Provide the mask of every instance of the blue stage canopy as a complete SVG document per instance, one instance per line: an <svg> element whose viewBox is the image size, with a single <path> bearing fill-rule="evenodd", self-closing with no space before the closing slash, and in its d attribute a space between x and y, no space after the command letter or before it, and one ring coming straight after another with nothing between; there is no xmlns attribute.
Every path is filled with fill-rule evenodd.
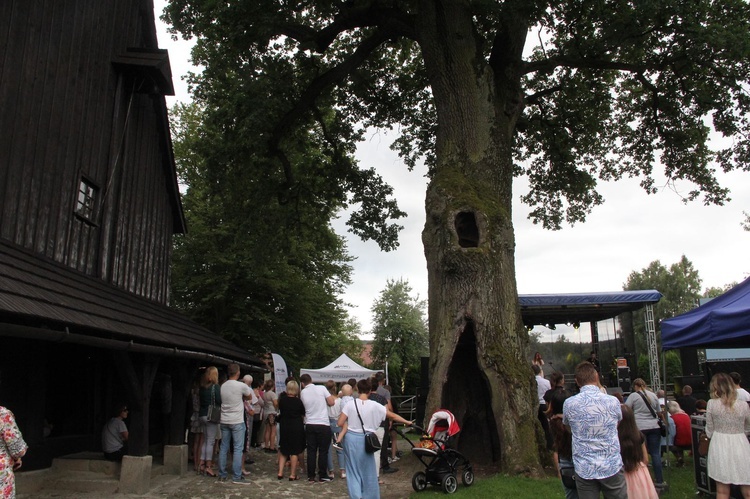
<svg viewBox="0 0 750 499"><path fill-rule="evenodd" d="M685 313L661 322L661 330L662 346L664 350L688 347L702 347L725 348L747 347L750 343L750 277L744 281L718 297L699 307Z"/></svg>
<svg viewBox="0 0 750 499"><path fill-rule="evenodd" d="M591 322L609 319L621 314L639 309L646 305L658 302L663 295L654 289L611 292L554 294L519 295L519 301L524 324L528 326L538 325Z"/></svg>

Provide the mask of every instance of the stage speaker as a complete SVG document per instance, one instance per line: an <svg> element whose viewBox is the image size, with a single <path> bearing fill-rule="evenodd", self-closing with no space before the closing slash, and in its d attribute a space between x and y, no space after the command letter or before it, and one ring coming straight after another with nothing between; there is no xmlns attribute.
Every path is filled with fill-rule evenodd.
<svg viewBox="0 0 750 499"><path fill-rule="evenodd" d="M627 366L621 366L617 368L617 386L625 393L630 393L631 389L630 368Z"/></svg>
<svg viewBox="0 0 750 499"><path fill-rule="evenodd" d="M681 348L679 350L683 375L688 376L698 376L702 375L702 370L701 370L698 358L697 348Z"/></svg>

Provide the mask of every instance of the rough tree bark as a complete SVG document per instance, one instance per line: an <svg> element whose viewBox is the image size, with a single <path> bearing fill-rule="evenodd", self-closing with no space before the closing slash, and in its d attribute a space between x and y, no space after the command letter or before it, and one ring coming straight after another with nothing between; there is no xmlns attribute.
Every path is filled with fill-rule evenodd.
<svg viewBox="0 0 750 499"><path fill-rule="evenodd" d="M478 462L495 462L508 471L536 471L540 465L532 374L525 358L529 338L521 320L516 288L514 260L515 243L511 216L512 182L513 178L511 150L513 131L520 107L518 76L512 64L514 54L520 55L526 34L524 26L514 27L510 19L506 45L508 64L500 62L492 71L478 53L471 16L458 2L423 1L421 7L418 35L437 108L439 126L436 139L437 164L426 195L426 221L423 237L428 270L431 383L427 403L427 415L442 407L449 408L463 425L458 442L459 450Z"/></svg>

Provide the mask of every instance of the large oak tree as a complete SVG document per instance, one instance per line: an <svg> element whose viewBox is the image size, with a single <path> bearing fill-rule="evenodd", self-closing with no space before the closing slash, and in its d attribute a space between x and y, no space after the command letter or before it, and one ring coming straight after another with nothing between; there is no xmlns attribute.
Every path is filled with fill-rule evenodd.
<svg viewBox="0 0 750 499"><path fill-rule="evenodd" d="M409 166L422 157L430 171L423 239L429 279L429 325L432 380L427 411L449 406L463 426L458 448L477 460L494 461L504 470L536 469L538 465L532 379L524 359L528 341L518 308L514 262L514 235L511 217L513 175L527 175L531 189L522 198L532 206L532 219L551 228L584 219L591 207L602 202L596 182L635 175L649 193L654 192L655 168L662 170L668 181L693 185L686 198L721 204L729 192L715 180L714 169L748 169L750 161L748 5L744 0L709 1L537 0L368 0L264 1L172 0L166 15L178 32L199 39L193 58L206 69L195 81L197 97L226 112L226 126L236 128L251 114L264 117L243 132L264 140L259 154L274 156L269 175L279 173L290 198L303 186L295 175L295 150L302 135L321 144L321 180L354 195L345 202L363 203L349 223L354 233L373 238L388 249L397 229L389 220L396 207L376 201L386 191L375 172L360 169L350 159L353 141L360 139L365 127L401 127L396 146ZM709 128L733 140L718 150L709 139ZM537 49L526 46L538 39Z"/></svg>

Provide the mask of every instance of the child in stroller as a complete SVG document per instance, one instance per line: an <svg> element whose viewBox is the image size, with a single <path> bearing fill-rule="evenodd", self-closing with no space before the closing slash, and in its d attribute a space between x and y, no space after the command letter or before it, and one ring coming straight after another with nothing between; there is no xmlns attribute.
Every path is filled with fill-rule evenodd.
<svg viewBox="0 0 750 499"><path fill-rule="evenodd" d="M454 493L457 488L457 473L461 468L461 478L464 485L469 486L474 483L474 475L471 464L461 453L452 448L454 437L460 430L453 414L449 410L441 409L432 414L427 431L416 426L412 426L423 433L418 444L415 444L405 436L402 430L398 429L398 433L412 446L412 452L425 467L425 471L417 471L412 478L412 485L415 491L424 491L428 484L438 485L447 493Z"/></svg>

